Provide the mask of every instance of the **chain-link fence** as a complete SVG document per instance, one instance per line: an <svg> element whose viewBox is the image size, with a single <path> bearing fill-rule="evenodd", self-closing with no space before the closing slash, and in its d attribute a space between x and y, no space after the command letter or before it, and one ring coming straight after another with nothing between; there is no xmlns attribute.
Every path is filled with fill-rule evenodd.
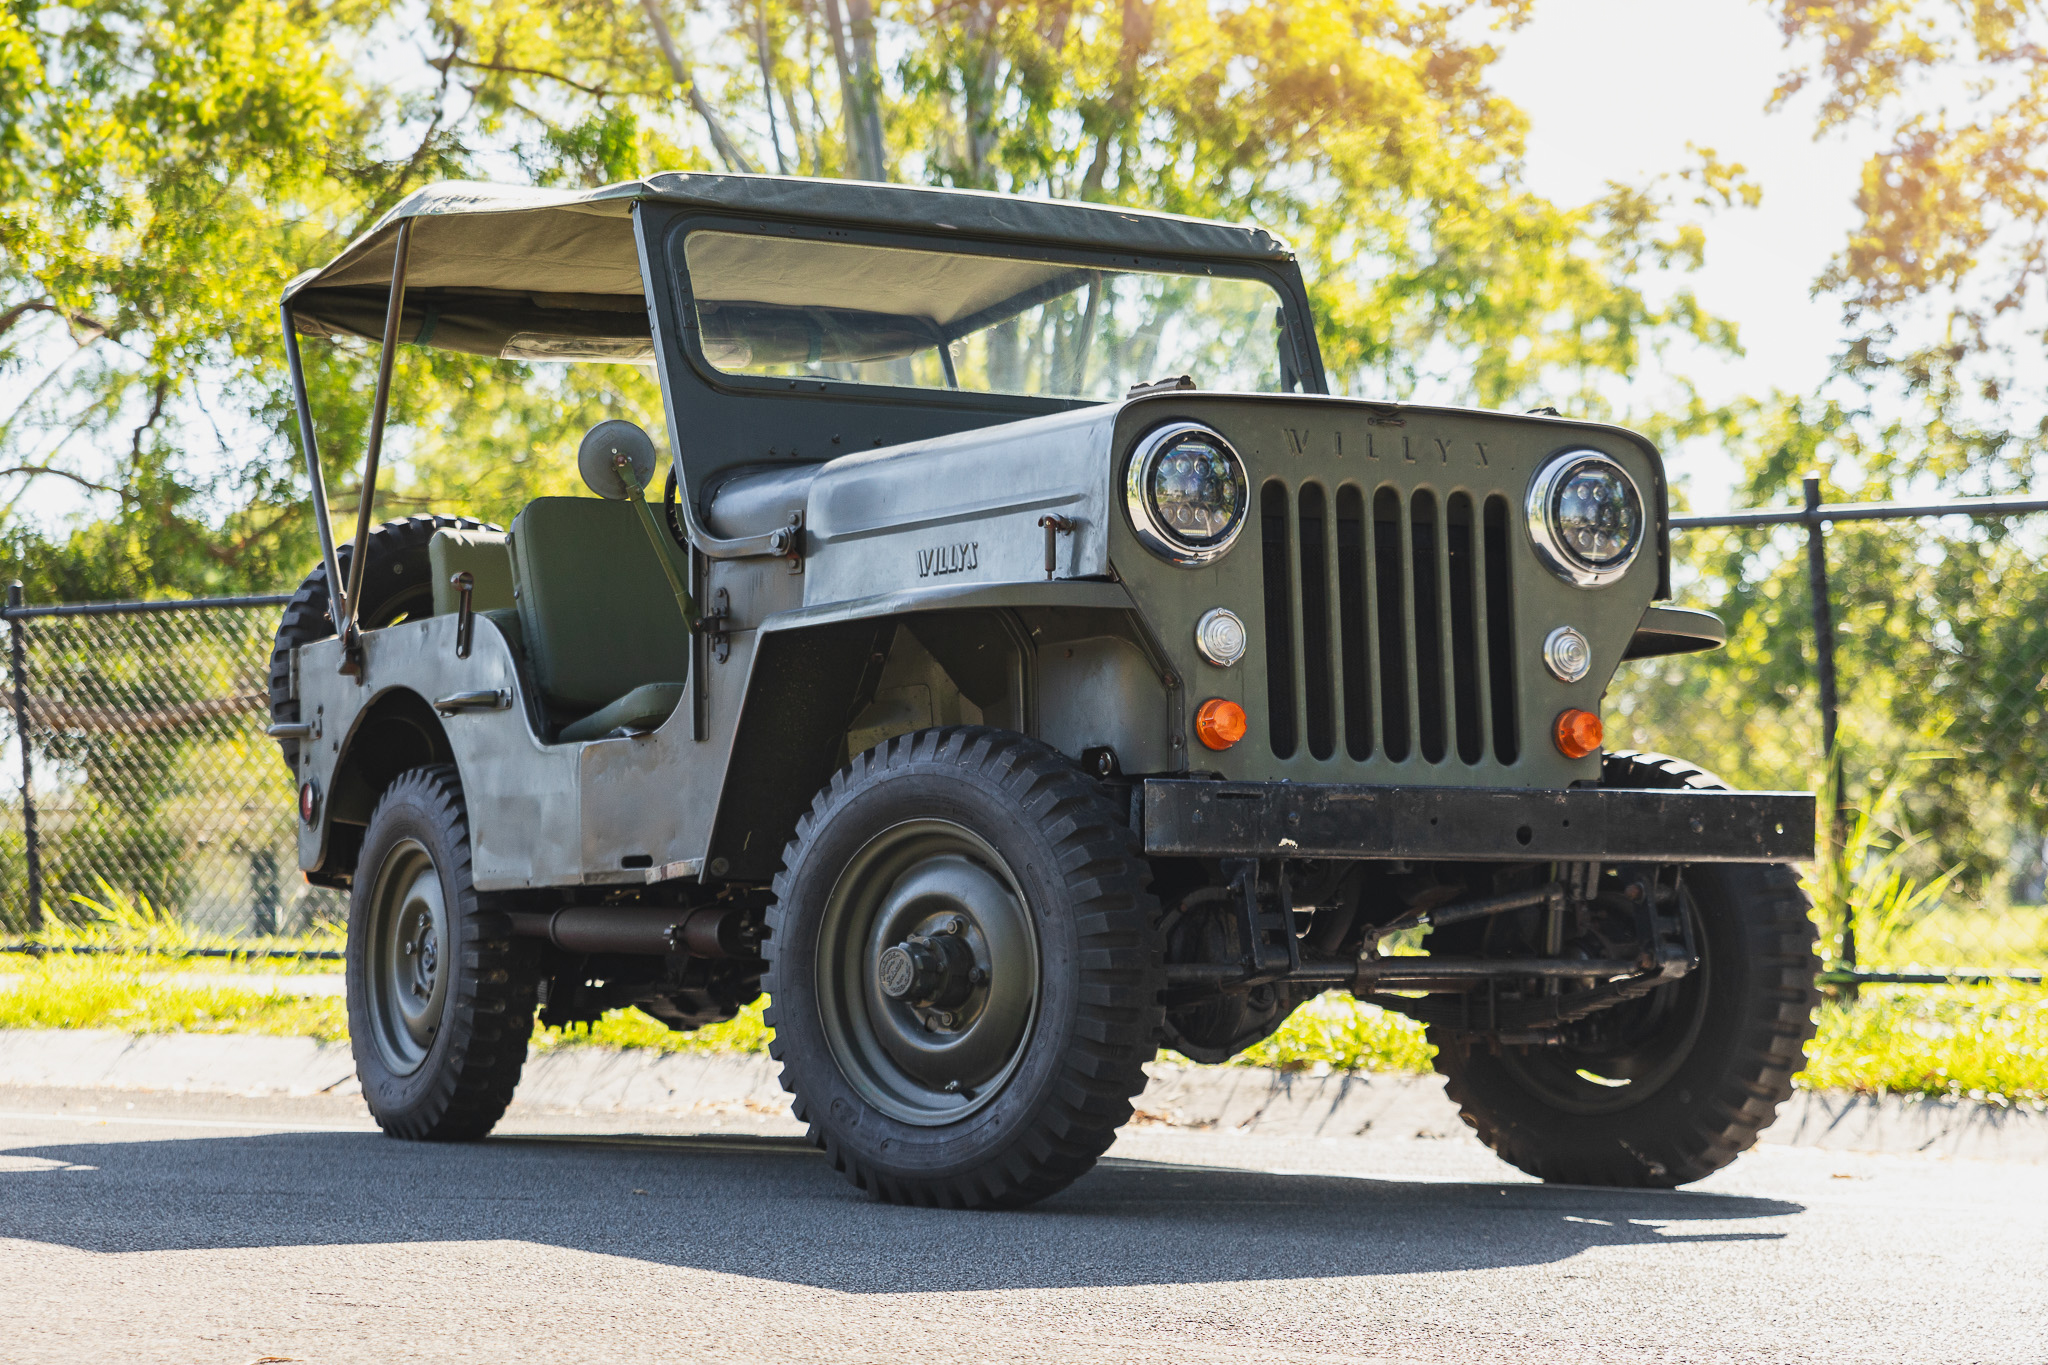
<svg viewBox="0 0 2048 1365"><path fill-rule="evenodd" d="M0 747L11 790L0 802L0 924L15 935L45 924L139 929L153 923L205 941L299 938L346 912L339 895L307 886L297 869L293 785L275 743L265 735L268 655L282 597L57 607L21 606L11 593L8 612L10 668Z"/></svg>
<svg viewBox="0 0 2048 1365"><path fill-rule="evenodd" d="M1731 627L1727 649L1626 667L1611 698L1609 742L1662 749L1697 762L1740 787L1816 789L1822 793L1821 857L1810 872L1830 967L1836 978L1931 983L1962 975L2039 979L2048 962L2048 717L2042 705L2048 662L2048 538L2048 499L1978 499L1936 504L1821 504L1817 480L1808 479L1802 508L1675 518L1674 553L1681 597L1715 609Z"/></svg>
<svg viewBox="0 0 2048 1365"><path fill-rule="evenodd" d="M1832 970L1844 978L1945 980L1957 975L2039 975L2048 965L2048 523L2048 500L1825 508L1810 481L1806 508L1678 519L1673 540L1680 597L1716 609L1732 627L1727 649L1625 666L1609 699L1609 746L1651 747L1695 761L1742 787L1823 791L1822 857L1811 872ZM299 936L344 914L342 897L306 886L296 871L291 780L264 728L267 660L281 597L7 609L12 665L7 706L1 707L0 852L0 928L19 934L42 916L75 924L135 914L146 905L204 936L236 940Z"/></svg>

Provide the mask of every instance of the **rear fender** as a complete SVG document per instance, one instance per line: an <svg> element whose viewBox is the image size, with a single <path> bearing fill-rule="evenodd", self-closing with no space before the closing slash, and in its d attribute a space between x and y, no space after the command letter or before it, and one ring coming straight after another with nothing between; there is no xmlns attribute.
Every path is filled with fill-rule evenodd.
<svg viewBox="0 0 2048 1365"><path fill-rule="evenodd" d="M321 885L346 886L353 876L356 853L376 802L394 779L412 768L455 761L445 728L429 703L410 688L396 687L383 693L361 712L343 741L329 778L324 817L319 821L322 836L318 859L307 869L309 880Z"/></svg>

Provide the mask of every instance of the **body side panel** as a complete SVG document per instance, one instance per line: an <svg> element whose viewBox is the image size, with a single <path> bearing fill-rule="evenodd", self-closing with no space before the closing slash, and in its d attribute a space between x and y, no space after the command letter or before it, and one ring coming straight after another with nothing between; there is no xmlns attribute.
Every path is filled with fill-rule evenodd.
<svg viewBox="0 0 2048 1365"><path fill-rule="evenodd" d="M479 618L469 659L455 657L455 616L440 616L364 633L365 680L362 685L338 673L340 643L329 639L300 648L301 710L320 719L321 737L302 744L300 780L313 779L324 793L333 788L336 769L347 760L359 721L380 699L402 688L430 701L457 692L491 689L508 691L514 703L505 709L462 710L440 716L468 802L475 882L483 890L572 885L588 880L640 882L647 873L622 864L644 856L655 869L688 857L692 811L708 826L708 802L693 806L676 774L702 770L691 760L688 718L682 706L650 737L544 746L533 731L510 646L489 618ZM317 868L324 852L330 818L324 810L316 827L300 826L301 866Z"/></svg>

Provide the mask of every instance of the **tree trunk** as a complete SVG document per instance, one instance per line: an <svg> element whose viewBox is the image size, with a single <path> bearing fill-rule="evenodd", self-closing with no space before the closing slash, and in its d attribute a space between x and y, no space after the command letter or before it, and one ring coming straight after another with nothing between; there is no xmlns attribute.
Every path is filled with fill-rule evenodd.
<svg viewBox="0 0 2048 1365"><path fill-rule="evenodd" d="M850 41L838 0L825 0L824 6L831 31L839 76L849 164L856 178L878 182L888 179L885 150L880 120L880 83L875 61L873 11L869 0L847 0L852 19Z"/></svg>
<svg viewBox="0 0 2048 1365"><path fill-rule="evenodd" d="M682 88L691 107L705 125L718 155L729 171L752 172L756 168L728 133L721 118L699 91L671 30L659 7L659 0L642 0L642 8L648 16L654 35L676 83Z"/></svg>

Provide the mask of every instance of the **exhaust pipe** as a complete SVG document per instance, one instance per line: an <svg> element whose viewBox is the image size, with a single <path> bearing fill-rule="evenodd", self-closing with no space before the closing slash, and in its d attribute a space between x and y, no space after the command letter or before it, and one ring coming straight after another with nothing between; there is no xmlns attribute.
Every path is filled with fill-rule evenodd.
<svg viewBox="0 0 2048 1365"><path fill-rule="evenodd" d="M556 947L574 953L664 956L678 953L709 959L749 958L757 955L748 937L742 906L676 907L608 906L604 907L570 907L550 912L514 911L510 916L515 937L546 939Z"/></svg>

